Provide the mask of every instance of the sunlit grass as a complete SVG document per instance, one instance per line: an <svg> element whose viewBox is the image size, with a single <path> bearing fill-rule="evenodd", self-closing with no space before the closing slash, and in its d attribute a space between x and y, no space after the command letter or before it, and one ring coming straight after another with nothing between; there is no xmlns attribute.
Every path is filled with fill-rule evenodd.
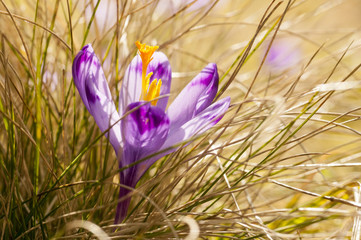
<svg viewBox="0 0 361 240"><path fill-rule="evenodd" d="M273 1L230 0L188 1L189 5L152 0L122 1L91 1L73 0L33 1L18 0L0 2L0 58L1 62L0 79L0 219L1 239L57 239L98 238L133 239L242 239L360 239L360 221L357 209L361 206L359 184L361 166L360 117L360 15L356 13L360 6L359 1ZM84 44L91 43L102 64L113 96L117 97L126 68L137 51L134 44L137 40L157 45L169 58L173 73L170 101L209 62L217 63L221 82L217 98L231 96L231 107L220 123L185 147L157 161L142 178L134 191L127 218L122 224L114 225L115 210L120 186L118 182L118 161L110 144L82 103L72 81L71 66L74 57ZM286 53L279 59L270 57L278 43ZM287 47L287 40L293 46ZM295 47L299 52L293 55Z"/></svg>

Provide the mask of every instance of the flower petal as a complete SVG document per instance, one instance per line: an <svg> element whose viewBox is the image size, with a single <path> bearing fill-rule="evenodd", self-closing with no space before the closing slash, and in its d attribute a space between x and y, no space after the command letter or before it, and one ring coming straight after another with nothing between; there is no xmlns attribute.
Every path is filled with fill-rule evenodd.
<svg viewBox="0 0 361 240"><path fill-rule="evenodd" d="M141 94L142 86L142 62L140 56L137 54L133 59L127 69L125 73L120 92L119 101L119 112L120 114L124 114L126 108L130 103L139 101L139 98Z"/></svg>
<svg viewBox="0 0 361 240"><path fill-rule="evenodd" d="M72 73L74 81L75 86L76 86L81 97L85 105L89 112L89 106L85 91L85 86L84 84L88 75L90 70L94 70L96 68L92 63L93 54L93 50L90 44L84 46L74 59L72 67Z"/></svg>
<svg viewBox="0 0 361 240"><path fill-rule="evenodd" d="M148 67L147 72L153 72L153 74L150 79L150 82L155 79L160 79L162 80L162 84L160 92L160 96L161 98L159 99L156 106L160 108L164 111L165 111L168 101L168 97L161 97L170 94L171 80L171 75L172 73L170 64L166 55L161 52L155 52L153 55L153 59L150 63Z"/></svg>
<svg viewBox="0 0 361 240"><path fill-rule="evenodd" d="M140 99L142 87L142 62L140 56L136 55L131 62L126 71L120 92L119 105L119 112L123 114L125 109L130 103L139 101ZM160 96L169 94L170 90L171 78L171 69L170 64L165 54L161 52L154 52L152 60L148 66L147 70L147 74L150 72L154 72L150 79L150 82L155 79L162 79L162 86L160 92ZM157 105L159 107L164 111L166 107L168 101L168 97L165 97L158 100Z"/></svg>
<svg viewBox="0 0 361 240"><path fill-rule="evenodd" d="M135 178L137 182L148 168L158 160L164 156L169 154L177 150L179 148L176 145L180 144L186 140L201 134L216 124L223 116L229 107L230 101L230 97L225 98L220 100L210 106L194 118L189 121L179 128L177 129L170 129L167 139L162 146L159 151L154 153L160 152L159 153L148 159L138 164L138 169Z"/></svg>
<svg viewBox="0 0 361 240"><path fill-rule="evenodd" d="M131 191L128 189L121 186L120 187L118 201L119 201L117 205L115 219L114 223L116 224L120 223L124 220L127 215L128 210L131 198L130 196L128 197L126 197ZM129 186L131 185L123 184L125 185L134 188L134 186ZM120 174L121 178L124 178L123 174Z"/></svg>
<svg viewBox="0 0 361 240"><path fill-rule="evenodd" d="M122 120L122 126L123 138L125 142L124 144L130 145L130 146L138 151L142 151L147 155L152 152L157 151L164 142L168 134L169 128L169 120L167 116L163 110L157 107L153 106L149 103L143 102L136 102L130 104L127 108L127 112L132 111Z"/></svg>
<svg viewBox="0 0 361 240"><path fill-rule="evenodd" d="M122 131L124 143L124 146L121 166L126 166L152 154L157 152L167 139L169 130L169 119L163 110L148 103L144 102L136 102L130 104L126 110L131 112L122 120ZM140 178L138 171L134 171L134 176L137 182ZM141 169L145 168L147 169L150 165L146 164L146 165L143 164ZM138 168L138 165L134 166Z"/></svg>
<svg viewBox="0 0 361 240"><path fill-rule="evenodd" d="M130 104L127 108L127 112L129 112L122 121L122 130L124 142L123 152L120 156L120 160L119 164L121 168L125 167L136 162L149 155L158 151L167 138L169 129L169 119L163 110L148 103L144 102L136 102ZM134 188L140 178L149 167L150 166L142 164L142 165L137 164L125 169L120 172L120 183L130 187ZM124 219L127 213L130 200L130 197L122 202L118 203L115 221L117 224ZM119 199L127 195L130 191L121 187L119 195Z"/></svg>
<svg viewBox="0 0 361 240"><path fill-rule="evenodd" d="M114 103L112 99L107 98L100 90L96 88L98 86L94 82L86 81L85 84L86 95L88 100L89 107L89 111L92 116L100 129L103 132L109 129L109 131L105 135L109 140L116 152L117 153L122 144L121 132L119 119L121 119L117 111Z"/></svg>
<svg viewBox="0 0 361 240"><path fill-rule="evenodd" d="M117 205L115 219L115 224L117 224L123 221L127 215L128 209L130 203L131 197L125 197L132 191L128 189L121 186L120 185L119 196L119 201ZM135 178L136 172L138 168L137 165L135 165L120 172L120 176L119 183L132 188L136 188L135 187L137 183L137 179ZM125 156L125 152L123 152L123 153L120 157L119 162L120 168L124 167L123 163L125 159L130 157L132 159L136 157L134 156L129 155Z"/></svg>
<svg viewBox="0 0 361 240"><path fill-rule="evenodd" d="M185 87L168 108L168 115L170 119L171 125L171 129L176 129L178 128L191 119L210 105L214 98L217 92L218 88L218 81L219 79L216 64L210 63Z"/></svg>
<svg viewBox="0 0 361 240"><path fill-rule="evenodd" d="M194 137L203 133L207 130L213 126L219 121L220 121L226 111L229 107L230 102L230 98L226 97L214 103L200 113L189 121L184 124L180 127L176 129L170 129L169 136L161 148L162 149L166 149L183 142L190 138Z"/></svg>
<svg viewBox="0 0 361 240"><path fill-rule="evenodd" d="M90 44L88 44L81 50L75 58L73 64L73 74L74 82L83 101L87 109L92 116L102 132L106 131L106 130L120 119L114 103L111 96L110 90L99 61L94 52ZM120 123L116 123L109 131L106 135L112 145L117 152L121 144Z"/></svg>

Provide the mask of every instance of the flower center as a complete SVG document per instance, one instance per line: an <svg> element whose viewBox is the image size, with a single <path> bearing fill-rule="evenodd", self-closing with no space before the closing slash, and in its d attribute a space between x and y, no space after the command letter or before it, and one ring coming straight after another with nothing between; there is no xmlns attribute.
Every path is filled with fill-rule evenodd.
<svg viewBox="0 0 361 240"><path fill-rule="evenodd" d="M152 57L153 53L158 49L158 46L149 46L145 44L141 44L138 40L135 43L139 51L138 54L140 55L142 62L142 89L141 93L140 100L149 101L151 101L151 103L154 107L157 103L158 99L154 100L152 99L158 98L160 93L160 90L162 83L161 79L157 80L158 79L154 79L151 83L150 81L151 75L152 77L153 72L146 74L148 65L153 58Z"/></svg>

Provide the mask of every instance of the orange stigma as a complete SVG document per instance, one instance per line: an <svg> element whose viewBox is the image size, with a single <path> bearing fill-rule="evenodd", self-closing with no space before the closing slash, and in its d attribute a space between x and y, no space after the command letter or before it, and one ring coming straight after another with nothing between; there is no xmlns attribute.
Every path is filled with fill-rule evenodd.
<svg viewBox="0 0 361 240"><path fill-rule="evenodd" d="M148 75L146 74L147 70L147 68L149 64L153 58L152 56L154 52L158 49L158 46L149 46L145 44L142 44L138 41L136 41L135 44L139 50L138 54L140 55L142 62L142 89L141 93L140 100L149 101L151 101L151 103L154 107L156 105L158 100L152 100L159 97L160 91L160 90L162 83L161 79L157 80L158 79L154 79L150 84L150 77L152 76L153 72L148 73Z"/></svg>

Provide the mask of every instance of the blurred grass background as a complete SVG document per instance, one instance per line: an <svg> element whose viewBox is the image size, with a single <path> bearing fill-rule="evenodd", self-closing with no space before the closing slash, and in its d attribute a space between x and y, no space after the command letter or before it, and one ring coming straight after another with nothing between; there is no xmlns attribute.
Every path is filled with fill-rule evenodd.
<svg viewBox="0 0 361 240"><path fill-rule="evenodd" d="M1 61L0 80L0 219L1 239L108 239L268 239L360 239L361 226L359 221L361 164L360 119L360 52L361 3L357 0L307 0L285 1L244 0L199 0L189 1L161 0L91 0L0 0L0 57ZM158 161L141 180L134 193L128 217L121 225L113 226L119 188L117 184L118 164L114 152L83 105L72 82L71 67L73 58L85 43L91 43L101 61L115 101L118 101L118 94L125 70L136 52L135 40L160 46L160 50L167 54L173 70L172 79L171 99L209 62L217 63L221 80L219 97L232 96L232 106L222 121L211 130L188 146Z"/></svg>

